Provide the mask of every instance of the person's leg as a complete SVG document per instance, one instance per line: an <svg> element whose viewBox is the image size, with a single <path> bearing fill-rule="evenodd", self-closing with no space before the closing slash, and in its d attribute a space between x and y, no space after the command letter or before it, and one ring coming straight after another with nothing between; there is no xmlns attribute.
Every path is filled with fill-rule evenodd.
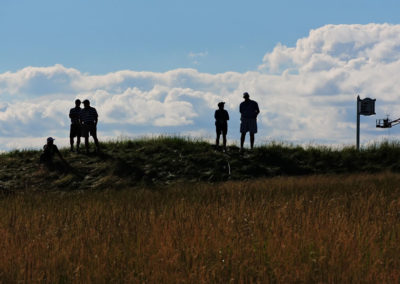
<svg viewBox="0 0 400 284"><path fill-rule="evenodd" d="M93 137L95 144L97 152L98 151L100 150L99 144L96 132L92 137Z"/></svg>
<svg viewBox="0 0 400 284"><path fill-rule="evenodd" d="M55 169L54 166L52 159L49 155L42 155L41 158L41 164L50 171L53 171Z"/></svg>
<svg viewBox="0 0 400 284"><path fill-rule="evenodd" d="M244 144L245 140L245 136L246 134L247 133L243 132L241 134L241 149L243 149Z"/></svg>
<svg viewBox="0 0 400 284"><path fill-rule="evenodd" d="M253 149L255 137L254 133L250 133L250 143L251 149Z"/></svg>
<svg viewBox="0 0 400 284"><path fill-rule="evenodd" d="M216 134L216 146L218 147L219 146L220 134L221 134L217 129Z"/></svg>
<svg viewBox="0 0 400 284"><path fill-rule="evenodd" d="M224 127L222 131L223 143L223 149L226 150L227 137L226 139L228 129L227 125L228 124L224 125Z"/></svg>
<svg viewBox="0 0 400 284"><path fill-rule="evenodd" d="M81 130L82 135L80 136L84 137L84 141L86 150L86 154L90 153L89 152L89 126L85 124L83 124Z"/></svg>
<svg viewBox="0 0 400 284"><path fill-rule="evenodd" d="M74 130L75 132L74 126L72 123L70 126L70 151L73 151L74 145L74 135L75 137Z"/></svg>
<svg viewBox="0 0 400 284"><path fill-rule="evenodd" d="M87 134L85 137L85 143L86 153L89 153L89 137Z"/></svg>
<svg viewBox="0 0 400 284"><path fill-rule="evenodd" d="M97 138L97 130L95 125L91 126L90 127L89 135L93 137L94 143L96 146L96 151L98 152L100 151L99 140Z"/></svg>
<svg viewBox="0 0 400 284"><path fill-rule="evenodd" d="M74 137L70 136L70 151L73 151L74 147Z"/></svg>
<svg viewBox="0 0 400 284"><path fill-rule="evenodd" d="M227 141L226 137L226 133L223 133L223 148L226 149L226 145Z"/></svg>
<svg viewBox="0 0 400 284"><path fill-rule="evenodd" d="M49 171L53 171L56 170L55 164L54 164L52 160L49 161L45 164L46 166Z"/></svg>
<svg viewBox="0 0 400 284"><path fill-rule="evenodd" d="M96 148L96 151L99 152L100 150L99 144L97 136L97 131L96 126L92 126L90 130L90 135L93 137Z"/></svg>
<svg viewBox="0 0 400 284"><path fill-rule="evenodd" d="M77 152L79 152L80 143L81 137L79 134L77 137Z"/></svg>

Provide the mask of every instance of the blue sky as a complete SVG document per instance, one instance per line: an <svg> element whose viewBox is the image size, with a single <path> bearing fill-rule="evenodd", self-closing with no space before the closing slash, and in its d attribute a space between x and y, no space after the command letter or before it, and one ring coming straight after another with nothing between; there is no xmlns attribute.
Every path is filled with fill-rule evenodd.
<svg viewBox="0 0 400 284"><path fill-rule="evenodd" d="M278 42L287 45L294 45L298 39L307 35L310 30L329 24L399 23L400 1L324 1L318 0L284 1L189 1L185 0L155 1L110 1L98 0L94 1L14 0L2 0L0 4L0 72L15 71L27 66L47 66L59 64L93 74L101 74L124 69L161 72L177 68L186 67L195 68L203 72L216 73L230 71L242 72L256 69L265 53L272 50Z"/></svg>
<svg viewBox="0 0 400 284"><path fill-rule="evenodd" d="M233 144L238 142L240 121L238 111L242 93L246 91L260 104L259 131L255 142L262 143L275 140L299 144L352 145L355 140L355 96L377 98L377 116L362 117L361 142L366 144L385 138L399 139L400 127L387 131L375 128L375 118L384 118L388 113L393 118L400 118L399 81L393 74L400 74L400 2L391 0L377 1L314 1L224 1L135 1L71 0L67 1L43 0L34 1L2 0L0 4L0 150L40 146L48 135L56 137L59 144L67 145L69 127L68 112L76 98L89 99L99 112L99 128L100 140L151 135L183 135L214 139L213 113L219 101L227 101L226 107L230 114L228 138Z"/></svg>

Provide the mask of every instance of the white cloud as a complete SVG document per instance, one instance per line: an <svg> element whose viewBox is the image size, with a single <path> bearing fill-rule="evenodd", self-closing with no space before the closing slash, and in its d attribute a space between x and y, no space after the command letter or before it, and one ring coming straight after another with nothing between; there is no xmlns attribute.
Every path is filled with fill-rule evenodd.
<svg viewBox="0 0 400 284"><path fill-rule="evenodd" d="M200 57L204 57L208 55L208 52L206 51L202 52L190 52L188 55L189 57L194 58Z"/></svg>
<svg viewBox="0 0 400 284"><path fill-rule="evenodd" d="M233 140L238 139L239 119L238 109L243 91L248 91L253 99L258 100L261 110L257 141L282 140L298 143L351 144L355 139L355 88L364 97L377 98L377 117L362 117L362 138L364 142L380 137L385 133L374 128L374 120L389 113L395 118L400 115L398 96L400 81L396 76L400 71L400 25L378 24L362 25L328 25L311 31L307 37L299 39L294 47L277 44L273 50L265 55L258 70L243 73L231 72L216 74L201 73L194 69L177 69L162 73L125 70L101 75L92 75L59 65L47 67L27 67L18 71L0 74L0 136L3 142L1 149L36 145L41 138L49 136L68 137L69 128L68 113L75 98L89 99L99 112L99 132L102 137L149 135L153 133L168 134L197 134L208 138L214 136L213 113L219 101L226 101L226 107L230 114L228 139ZM188 56L193 59L207 56L207 52L193 53ZM397 130L393 129L392 133L397 134Z"/></svg>
<svg viewBox="0 0 400 284"><path fill-rule="evenodd" d="M188 57L192 59L192 63L195 65L199 65L200 63L200 58L204 58L204 57L208 56L208 51L203 51L205 52L189 52Z"/></svg>

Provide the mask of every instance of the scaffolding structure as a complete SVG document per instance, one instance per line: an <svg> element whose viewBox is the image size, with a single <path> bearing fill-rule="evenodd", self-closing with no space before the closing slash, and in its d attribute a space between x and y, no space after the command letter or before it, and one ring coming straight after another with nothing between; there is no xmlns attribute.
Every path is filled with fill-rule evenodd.
<svg viewBox="0 0 400 284"><path fill-rule="evenodd" d="M377 119L376 122L376 127L379 128L390 128L398 124L400 124L400 118L394 120L390 120L388 116L386 119Z"/></svg>

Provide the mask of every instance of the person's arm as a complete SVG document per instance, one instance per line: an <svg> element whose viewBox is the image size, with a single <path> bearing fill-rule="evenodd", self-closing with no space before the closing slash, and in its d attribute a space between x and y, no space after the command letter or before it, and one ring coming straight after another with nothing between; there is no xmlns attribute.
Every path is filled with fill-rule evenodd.
<svg viewBox="0 0 400 284"><path fill-rule="evenodd" d="M72 113L72 108L69 113L69 118L73 118Z"/></svg>
<svg viewBox="0 0 400 284"><path fill-rule="evenodd" d="M95 114L95 122L94 120L95 124L96 126L98 122L98 114L96 109L94 108L93 107Z"/></svg>
<svg viewBox="0 0 400 284"><path fill-rule="evenodd" d="M79 114L79 122L81 126L83 123L82 116L83 118L83 110L81 110Z"/></svg>
<svg viewBox="0 0 400 284"><path fill-rule="evenodd" d="M225 109L226 116L226 120L229 120L229 114Z"/></svg>
<svg viewBox="0 0 400 284"><path fill-rule="evenodd" d="M255 103L256 108L255 109L256 115L257 117L260 112L259 108L258 103Z"/></svg>
<svg viewBox="0 0 400 284"><path fill-rule="evenodd" d="M55 145L53 146L54 148L55 153L59 156L60 160L67 164L67 163L61 154L57 146Z"/></svg>

